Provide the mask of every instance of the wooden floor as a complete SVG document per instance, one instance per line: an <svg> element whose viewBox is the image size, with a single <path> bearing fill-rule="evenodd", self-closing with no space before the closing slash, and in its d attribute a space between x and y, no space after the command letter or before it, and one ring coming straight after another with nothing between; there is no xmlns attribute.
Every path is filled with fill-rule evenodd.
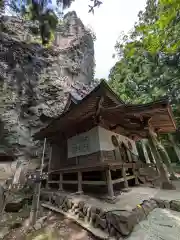
<svg viewBox="0 0 180 240"><path fill-rule="evenodd" d="M71 188L78 192L82 192L84 189L91 188L93 191L93 188L98 187L100 193L105 188L109 195L112 199L114 196L114 191L117 186L121 188L127 188L132 185L139 185L139 169L152 164L145 164L141 162L131 163L133 162L125 163L119 163L115 162L106 162L98 163L94 165L80 165L66 168L62 168L57 170L49 171L47 183L46 188L54 188L58 189L62 191L70 185ZM86 178L85 176L87 173L91 175ZM97 179L97 171L99 177ZM73 174L76 176L73 178ZM67 175L68 173L68 179Z"/></svg>
<svg viewBox="0 0 180 240"><path fill-rule="evenodd" d="M117 161L115 162L104 162L96 164L90 165L82 165L74 166L66 168L62 168L57 170L50 170L49 173L62 173L60 172L66 173L82 171L85 172L99 170L108 169L112 170L117 169L121 169L122 167L129 168L134 168L132 167L138 168L142 167L144 164L139 162L135 163L117 163Z"/></svg>

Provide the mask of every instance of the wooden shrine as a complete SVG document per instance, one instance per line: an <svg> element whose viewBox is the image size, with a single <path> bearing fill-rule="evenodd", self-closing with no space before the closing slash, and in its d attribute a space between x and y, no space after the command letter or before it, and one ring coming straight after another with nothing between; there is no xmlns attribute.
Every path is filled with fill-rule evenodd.
<svg viewBox="0 0 180 240"><path fill-rule="evenodd" d="M127 188L130 183L138 184L138 178L137 171L141 165L136 147L135 141L145 138L157 133L167 133L175 131L176 127L173 120L171 108L167 99L162 99L153 103L137 105L129 105L124 103L110 88L104 80L79 102L69 100L64 111L61 115L45 128L41 130L34 135L34 140L41 140L46 139L51 146L48 173L49 174L47 186L51 188L56 188L60 190L71 187L78 192L94 190L96 187L99 194L102 189L108 189L108 195L113 199L116 186Z"/></svg>

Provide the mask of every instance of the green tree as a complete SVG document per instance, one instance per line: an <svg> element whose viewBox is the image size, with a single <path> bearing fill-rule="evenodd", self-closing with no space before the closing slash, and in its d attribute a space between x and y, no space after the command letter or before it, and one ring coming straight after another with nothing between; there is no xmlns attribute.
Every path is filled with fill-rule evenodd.
<svg viewBox="0 0 180 240"><path fill-rule="evenodd" d="M180 100L180 73L179 69L180 61L180 53L178 52L171 53L159 52L149 52L144 45L144 42L147 37L146 32L139 32L139 28L143 26L147 27L155 22L157 18L157 1L153 0L148 0L145 11L139 13L139 21L135 25L134 29L127 35L122 35L121 39L117 43L115 47L119 58L119 60L111 70L109 76L110 84L114 90L118 93L123 100L136 103L144 103L156 100L163 96L168 96L172 105L177 123L180 123L180 110L179 106ZM179 24L174 24L175 29ZM170 29L173 26L169 26Z"/></svg>
<svg viewBox="0 0 180 240"><path fill-rule="evenodd" d="M147 10L143 16L143 20L146 18L148 19L148 23L143 21L139 24L136 29L139 34L143 35L143 42L144 48L152 53L157 53L162 52L167 54L169 53L173 54L179 52L180 42L180 30L179 32L180 24L180 2L176 0L160 0L156 1L152 0L148 2L147 7L151 7L155 13L156 17L152 19L147 14L146 16ZM147 12L152 14L149 11Z"/></svg>
<svg viewBox="0 0 180 240"><path fill-rule="evenodd" d="M153 35L153 40L148 40L149 36L154 31L150 28L158 21L158 14L160 3L155 0L148 0L145 11L139 13L139 19L134 28L128 35L123 34L115 46L119 59L113 68L111 69L109 77L109 82L111 86L124 101L131 103L145 103L157 100L161 97L168 97L171 103L177 123L178 125L180 122L180 110L179 106L180 100L180 73L179 69L180 61L180 55L178 51L165 51L165 48L157 48L157 46L163 47L162 43L154 44L152 49L152 41L155 41L157 36ZM166 31L173 31L173 29L180 30L179 21L174 21L173 24L169 24L166 29ZM176 35L172 35L172 38L165 42L169 47L174 38L176 41ZM167 143L168 140L167 135L160 140Z"/></svg>

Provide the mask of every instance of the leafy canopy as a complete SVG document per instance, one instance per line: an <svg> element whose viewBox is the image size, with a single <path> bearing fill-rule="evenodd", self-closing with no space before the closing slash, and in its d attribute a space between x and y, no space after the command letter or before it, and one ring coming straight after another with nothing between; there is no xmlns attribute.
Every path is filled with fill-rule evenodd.
<svg viewBox="0 0 180 240"><path fill-rule="evenodd" d="M174 16L174 21L170 20L170 24L166 21L163 26L165 26L167 30L161 32L158 38L159 27L156 28L157 34L152 27L157 26L157 22L160 21L157 15L160 10L161 3L154 0L148 0L147 2L145 11L138 14L139 18L132 31L128 35L123 34L115 46L119 59L115 65L111 70L109 77L109 81L111 86L119 95L125 101L133 103L144 103L154 101L162 97L167 97L170 99L174 112L175 117L178 124L180 123L180 56L180 52L176 49L175 51L171 51L172 43L177 41L177 35L180 31L179 19L177 13L175 18ZM166 38L166 34L169 32L174 33L176 28L177 34L171 34L171 38ZM166 45L161 44L165 41ZM173 10L168 8L167 11ZM151 45L153 41L155 45ZM150 33L149 29L153 30ZM159 43L162 37L162 42ZM165 0L163 4L167 3Z"/></svg>
<svg viewBox="0 0 180 240"><path fill-rule="evenodd" d="M152 53L164 52L165 53L170 53L172 54L179 51L180 43L180 34L179 30L180 24L180 1L176 0L163 0L155 1L151 0L153 1L148 1L148 4L152 6L153 4L156 17L152 19L149 19L149 22L140 22L140 23L136 28L136 29L141 36L143 36L143 42L144 48Z"/></svg>

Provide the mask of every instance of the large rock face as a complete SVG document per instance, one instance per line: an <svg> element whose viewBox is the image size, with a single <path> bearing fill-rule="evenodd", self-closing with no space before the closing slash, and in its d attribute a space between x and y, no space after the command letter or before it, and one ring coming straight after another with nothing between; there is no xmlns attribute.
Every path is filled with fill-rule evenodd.
<svg viewBox="0 0 180 240"><path fill-rule="evenodd" d="M41 148L41 144L32 140L32 135L52 119L62 113L68 97L68 93L76 94L76 97L82 98L91 88L94 70L94 48L93 39L91 35L85 28L81 21L77 16L75 12L71 12L64 16L64 20L58 27L53 46L46 48L35 42L39 39L34 37L29 29L29 24L33 30L37 26L14 17L3 17L0 22L2 31L0 33L0 128L0 160L6 159L1 155L13 156L16 160L21 159L24 161L39 159L39 155Z"/></svg>

